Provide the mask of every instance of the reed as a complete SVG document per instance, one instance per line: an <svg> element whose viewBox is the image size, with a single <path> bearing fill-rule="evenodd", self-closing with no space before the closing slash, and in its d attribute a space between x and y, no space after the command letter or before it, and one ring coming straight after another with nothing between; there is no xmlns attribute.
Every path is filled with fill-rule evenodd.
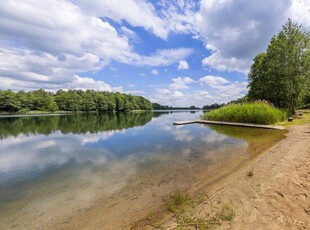
<svg viewBox="0 0 310 230"><path fill-rule="evenodd" d="M246 123L261 124L272 124L286 120L288 115L286 111L275 107L267 102L263 102L259 101L260 102L250 102L238 104L230 104L215 110L209 111L211 112L204 113L204 119L209 120L217 121L236 122Z"/></svg>

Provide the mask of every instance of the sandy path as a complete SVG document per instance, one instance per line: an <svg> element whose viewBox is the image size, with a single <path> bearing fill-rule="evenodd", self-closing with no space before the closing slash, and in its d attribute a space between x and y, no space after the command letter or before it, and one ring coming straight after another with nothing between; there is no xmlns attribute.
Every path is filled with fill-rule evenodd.
<svg viewBox="0 0 310 230"><path fill-rule="evenodd" d="M216 214L224 204L228 204L235 212L235 216L233 220L229 222L223 222L217 229L310 229L310 125L288 127L289 131L287 137L269 149L266 153L261 155L255 162L241 170L225 182L209 191L210 200L206 201L197 207L195 212L197 218L209 219ZM246 172L253 171L253 176L249 177ZM173 226L171 223L166 226Z"/></svg>

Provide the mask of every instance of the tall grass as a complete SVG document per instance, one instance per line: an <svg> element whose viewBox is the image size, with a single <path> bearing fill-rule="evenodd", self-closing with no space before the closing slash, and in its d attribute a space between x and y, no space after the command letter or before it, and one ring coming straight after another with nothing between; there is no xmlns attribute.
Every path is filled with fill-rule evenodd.
<svg viewBox="0 0 310 230"><path fill-rule="evenodd" d="M273 124L277 122L284 121L287 117L287 112L281 109L276 108L273 106L265 102L248 102L250 103L232 104L228 105L212 111L204 113L204 119L209 120L219 121L236 122L248 123L261 124Z"/></svg>

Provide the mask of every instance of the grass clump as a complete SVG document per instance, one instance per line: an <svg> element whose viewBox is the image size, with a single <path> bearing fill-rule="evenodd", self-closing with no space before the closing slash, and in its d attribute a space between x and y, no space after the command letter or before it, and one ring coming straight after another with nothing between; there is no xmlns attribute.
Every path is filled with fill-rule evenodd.
<svg viewBox="0 0 310 230"><path fill-rule="evenodd" d="M250 170L247 174L248 177L252 177L254 174L252 170Z"/></svg>
<svg viewBox="0 0 310 230"><path fill-rule="evenodd" d="M246 123L261 124L272 124L283 121L287 118L287 112L281 109L276 108L273 106L265 102L247 102L249 103L233 104L227 105L218 109L210 111L211 112L204 113L204 119L209 120L217 121L236 122Z"/></svg>
<svg viewBox="0 0 310 230"><path fill-rule="evenodd" d="M165 201L166 206L168 210L172 212L176 212L178 210L187 202L188 202L189 198L187 194L181 191L176 191L172 193L171 193L167 199Z"/></svg>
<svg viewBox="0 0 310 230"><path fill-rule="evenodd" d="M217 219L221 221L232 221L235 215L235 213L233 209L228 205L224 205L221 210L217 213L216 218Z"/></svg>

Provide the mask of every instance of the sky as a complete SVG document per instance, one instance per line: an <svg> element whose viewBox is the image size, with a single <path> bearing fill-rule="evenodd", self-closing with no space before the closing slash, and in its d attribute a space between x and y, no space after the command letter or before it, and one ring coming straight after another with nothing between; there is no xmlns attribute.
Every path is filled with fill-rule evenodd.
<svg viewBox="0 0 310 230"><path fill-rule="evenodd" d="M75 89L118 92L140 95L150 100L164 105L183 106L201 106L214 103L224 103L244 96L247 92L247 76L254 57L259 53L266 50L272 36L277 33L288 18L302 25L306 29L310 29L310 0L196 0L70 0L7 0L0 5L0 89L22 90L27 91L41 89L55 92L60 89Z"/></svg>

